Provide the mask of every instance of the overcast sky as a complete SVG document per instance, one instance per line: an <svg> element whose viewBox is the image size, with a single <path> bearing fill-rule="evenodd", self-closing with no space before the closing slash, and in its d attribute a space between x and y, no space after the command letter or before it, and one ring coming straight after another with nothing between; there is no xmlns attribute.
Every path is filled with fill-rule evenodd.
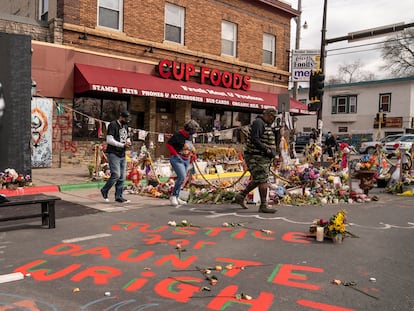
<svg viewBox="0 0 414 311"><path fill-rule="evenodd" d="M326 26L326 38L329 39L345 36L349 33L402 22L407 23L405 24L414 22L414 0L328 0ZM384 41L387 37L383 36L375 39L359 41L352 43L345 41L330 44L326 46L327 54L325 66L325 73L328 78L337 75L338 65L349 63L359 60L364 65L363 70L373 73L379 78L383 78L384 74L379 67L384 64L381 59L381 54L380 45L367 45L371 43ZM301 28L301 32L300 49L320 49L321 43L321 36L323 9L324 0L302 0L302 25L307 22L307 29ZM296 30L296 22L292 19L292 26L291 47L293 50L295 46ZM290 0L292 8L297 9L297 0Z"/></svg>

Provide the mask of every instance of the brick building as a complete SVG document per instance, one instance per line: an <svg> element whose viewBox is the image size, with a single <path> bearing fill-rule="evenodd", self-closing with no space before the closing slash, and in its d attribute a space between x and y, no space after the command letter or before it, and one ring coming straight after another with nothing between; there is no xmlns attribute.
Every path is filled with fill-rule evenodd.
<svg viewBox="0 0 414 311"><path fill-rule="evenodd" d="M292 113L306 113L307 106L279 94L288 94L290 33L290 23L299 13L284 1L268 0L249 1L245 0L152 0L80 0L0 0L0 32L30 34L32 39L32 80L37 84L32 103L37 101L52 105L52 121L53 125L51 145L53 167L88 164L94 156L94 146L105 139L105 124L115 118L121 109L127 108L131 113L131 123L136 149L144 143L152 147L155 157L167 155L164 140L190 118L198 120L204 130L197 142L210 143L217 139L228 144L238 144L238 127L248 124L266 106L281 107L281 100ZM222 140L210 133L228 131Z"/></svg>

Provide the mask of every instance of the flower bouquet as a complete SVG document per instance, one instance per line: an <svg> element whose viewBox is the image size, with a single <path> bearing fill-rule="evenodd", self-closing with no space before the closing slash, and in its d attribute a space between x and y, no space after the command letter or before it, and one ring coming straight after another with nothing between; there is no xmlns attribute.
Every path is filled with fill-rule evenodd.
<svg viewBox="0 0 414 311"><path fill-rule="evenodd" d="M377 162L377 158L375 154L369 155L370 154L366 154L362 155L359 162L356 166L355 169L356 171L367 170L371 170L376 169Z"/></svg>
<svg viewBox="0 0 414 311"><path fill-rule="evenodd" d="M340 243L344 237L345 238L347 234L353 237L357 237L356 235L346 230L346 220L347 222L346 216L347 212L344 210L339 210L336 214L332 215L328 221L322 219L318 219L314 221L314 225L310 226L310 234L316 234L317 227L324 227L324 237L331 238L333 242Z"/></svg>

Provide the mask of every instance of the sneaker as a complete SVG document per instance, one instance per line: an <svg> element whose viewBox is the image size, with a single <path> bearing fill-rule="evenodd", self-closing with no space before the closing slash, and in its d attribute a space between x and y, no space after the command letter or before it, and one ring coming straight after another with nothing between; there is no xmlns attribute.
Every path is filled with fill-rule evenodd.
<svg viewBox="0 0 414 311"><path fill-rule="evenodd" d="M267 207L267 205L260 205L258 212L263 213L276 213L277 211L276 209L272 209Z"/></svg>
<svg viewBox="0 0 414 311"><path fill-rule="evenodd" d="M172 206L176 206L179 205L178 201L176 196L171 196L170 199L170 203Z"/></svg>
<svg viewBox="0 0 414 311"><path fill-rule="evenodd" d="M181 199L177 197L177 200L178 204L182 205L186 205L187 203L187 201L181 200Z"/></svg>
<svg viewBox="0 0 414 311"><path fill-rule="evenodd" d="M241 194L239 193L235 195L234 201L235 203L240 205L243 209L248 209L248 207L245 201L245 197Z"/></svg>
<svg viewBox="0 0 414 311"><path fill-rule="evenodd" d="M130 200L125 199L121 197L121 198L116 199L115 201L119 203L130 203Z"/></svg>
<svg viewBox="0 0 414 311"><path fill-rule="evenodd" d="M108 195L109 194L105 193L102 189L100 191L105 202L109 202Z"/></svg>

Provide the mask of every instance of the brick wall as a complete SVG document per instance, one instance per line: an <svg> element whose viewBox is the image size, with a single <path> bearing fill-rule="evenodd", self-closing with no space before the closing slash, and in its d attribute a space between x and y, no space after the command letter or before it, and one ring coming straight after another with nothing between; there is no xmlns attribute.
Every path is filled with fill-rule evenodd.
<svg viewBox="0 0 414 311"><path fill-rule="evenodd" d="M90 0L80 1L71 0L64 3L65 18L64 22L94 29L88 39L87 46L93 50L127 56L142 55L145 48L152 43L164 44L165 49L157 49L156 59L169 58L180 56L180 60L190 61L187 55L180 55L181 48L188 51L205 53L210 56L213 61L217 59L217 65L224 65L221 56L221 20L226 20L238 24L238 36L237 57L235 61L232 57L224 61L231 65L224 69L234 69L230 66L236 61L262 66L262 36L264 32L275 35L277 43L276 53L277 57L276 68L287 71L289 68L287 51L290 47L290 18L270 6L260 5L256 2L235 0L218 1L198 0L196 6L194 0L177 0L171 3L185 7L185 47L175 45L169 46L164 40L164 0L154 0L150 2L143 0L124 0L123 32L119 32L97 26L97 17L96 0ZM71 31L65 31L64 43L76 45L79 34ZM274 73L264 67L260 79L267 71L267 78ZM123 42L122 37L130 39ZM85 42L80 42L84 48ZM135 37L138 41L134 42Z"/></svg>

